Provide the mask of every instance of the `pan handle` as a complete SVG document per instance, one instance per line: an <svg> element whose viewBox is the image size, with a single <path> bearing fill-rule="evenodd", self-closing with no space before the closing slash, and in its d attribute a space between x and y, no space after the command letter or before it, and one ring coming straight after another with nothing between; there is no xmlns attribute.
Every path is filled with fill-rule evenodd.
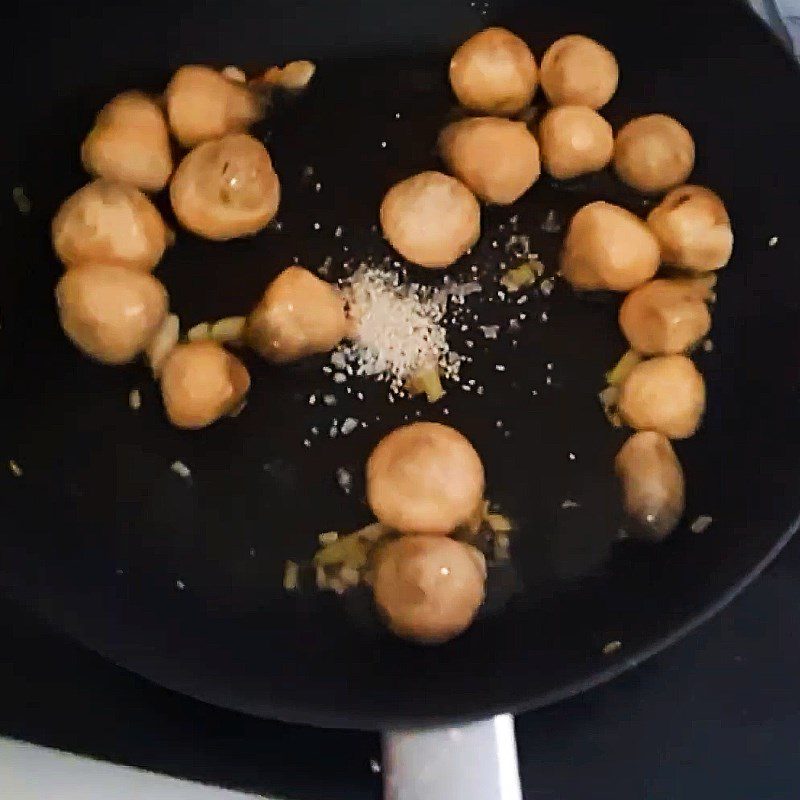
<svg viewBox="0 0 800 800"><path fill-rule="evenodd" d="M501 715L491 719L452 727L394 730L383 734L384 800L522 800L513 719L512 715Z"/></svg>

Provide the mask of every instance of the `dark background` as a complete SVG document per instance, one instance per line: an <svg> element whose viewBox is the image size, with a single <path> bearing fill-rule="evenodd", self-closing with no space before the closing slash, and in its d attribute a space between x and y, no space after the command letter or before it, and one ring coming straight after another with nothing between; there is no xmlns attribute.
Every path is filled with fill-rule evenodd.
<svg viewBox="0 0 800 800"><path fill-rule="evenodd" d="M797 797L800 780L800 695L797 676L800 671L800 540L796 536L766 572L725 610L676 645L610 683L561 704L519 717L516 724L525 800L689 800L780 800ZM314 729L258 720L214 708L161 689L118 668L46 628L8 604L0 605L0 633L5 644L0 666L0 733L121 763L231 787L300 800L379 800L381 779L370 770L370 758L381 758L378 734Z"/></svg>

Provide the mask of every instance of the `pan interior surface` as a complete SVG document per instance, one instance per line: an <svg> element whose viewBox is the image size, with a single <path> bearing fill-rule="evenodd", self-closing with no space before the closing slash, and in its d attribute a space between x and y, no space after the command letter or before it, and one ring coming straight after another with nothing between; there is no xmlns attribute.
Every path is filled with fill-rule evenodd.
<svg viewBox="0 0 800 800"><path fill-rule="evenodd" d="M472 718L540 705L597 683L679 636L757 572L794 530L800 495L800 451L796 446L800 369L797 353L800 310L797 125L787 108L800 94L797 70L776 42L738 3L597 4L409 2L382 12L380 4L305 2L292 5L247 0L234 4L81 4L80 12L54 4L28 2L5 31L15 82L8 90L17 125L4 131L6 195L0 223L6 253L2 279L3 453L23 470L0 478L4 522L0 539L0 581L7 592L106 657L167 687L250 714L322 725L372 727ZM671 539L656 548L616 542L619 504L611 461L625 434L609 427L596 403L604 372L625 349L615 321L618 300L586 301L558 281L552 296L530 296L520 332L489 342L475 329L456 335L456 350L475 339L474 361L464 374L486 388L481 397L453 386L442 403L387 402L385 387L363 379L334 385L319 359L277 370L245 354L255 385L243 414L196 434L172 430L163 417L156 387L142 366L109 368L90 363L68 344L58 328L51 292L60 270L49 248L48 223L60 201L83 182L77 148L101 103L128 87L158 91L180 63L239 64L247 69L304 57L317 62L317 74L305 95L280 101L255 134L265 139L282 182L281 228L220 246L182 232L157 271L185 325L242 312L255 302L269 279L294 259L314 269L331 257L333 278L345 260L390 254L374 228L381 195L391 183L419 170L440 168L434 148L437 132L454 113L445 73L449 54L466 36L488 24L505 24L528 41L538 58L557 36L581 31L612 48L622 68L619 92L604 112L615 128L639 113L664 112L678 117L695 136L699 158L691 181L716 189L728 205L736 237L734 259L720 276L712 335L714 349L695 356L708 382L708 411L699 435L677 446L688 481L687 520ZM490 496L519 526L512 543L515 573L494 576L505 603L487 611L465 635L442 647L424 649L396 640L381 630L363 593L287 595L282 588L284 561L310 557L322 530L352 530L370 520L363 498L363 463L377 440L417 412L466 432L485 460ZM562 235L540 228L552 209L562 222L588 200L609 199L644 215L644 202L606 173L560 186L544 178L511 209L486 208L481 243L453 274L468 281L470 264L495 265L512 214L552 275ZM506 323L518 311L488 304L488 294L479 301L480 321ZM332 419L366 422L348 437L329 437ZM23 217L9 200L12 186L23 186L33 208ZM354 474L353 492L345 496L334 477L340 467ZM714 518L709 530L693 535L688 523L702 513ZM333 393L336 406L308 405L309 394ZM127 395L141 387L142 409L132 412ZM170 470L176 460L191 468L190 480ZM603 645L616 639L623 647L604 656Z"/></svg>

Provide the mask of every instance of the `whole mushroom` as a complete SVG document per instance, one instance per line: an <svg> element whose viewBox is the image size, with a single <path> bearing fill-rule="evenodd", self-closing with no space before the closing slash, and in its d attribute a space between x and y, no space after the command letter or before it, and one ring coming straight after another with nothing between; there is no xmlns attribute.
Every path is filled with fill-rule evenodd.
<svg viewBox="0 0 800 800"><path fill-rule="evenodd" d="M152 271L160 260L171 238L171 234L158 211L143 193L131 185L101 178L82 187L63 202L52 221L51 231L54 250L66 268L94 262L113 264L145 272Z"/></svg>
<svg viewBox="0 0 800 800"><path fill-rule="evenodd" d="M563 245L560 260L561 271L566 280L576 289L589 290L607 289L617 291L628 291L654 277L660 263L660 250L657 240L645 223L626 209L603 201L596 201L582 207L571 220Z"/></svg>
<svg viewBox="0 0 800 800"><path fill-rule="evenodd" d="M177 344L166 358L160 372L160 382L165 411L171 423L177 427L188 429L200 429L237 410L240 406L250 386L250 378L246 367L234 356L217 343L209 340Z"/></svg>
<svg viewBox="0 0 800 800"><path fill-rule="evenodd" d="M165 97L169 123L173 133L183 147L190 148L206 141L232 133L245 131L248 127L263 117L265 108L264 96L242 82L231 79L209 67L200 65L186 65L178 69L166 88Z"/></svg>
<svg viewBox="0 0 800 800"><path fill-rule="evenodd" d="M166 186L173 169L168 127L162 111L156 101L141 92L129 91L118 95L105 105L96 117L94 125L81 145L81 157L84 166L89 173L107 179L128 183L146 192L159 192Z"/></svg>
<svg viewBox="0 0 800 800"><path fill-rule="evenodd" d="M524 123L495 117L477 117L462 119L445 127L439 135L439 150L449 169L471 190L480 198L490 203L505 205L513 203L534 184L540 174L539 148L535 139Z"/></svg>
<svg viewBox="0 0 800 800"><path fill-rule="evenodd" d="M447 641L463 632L473 620L484 598L486 570L483 555L472 546L442 536L415 536L396 539L379 548L371 581L376 604L387 625L397 635L423 644L435 644Z"/></svg>
<svg viewBox="0 0 800 800"><path fill-rule="evenodd" d="M245 339L262 357L274 363L287 363L313 354L326 352L334 348L349 332L350 324L346 314L344 298L338 290L303 267L294 265L283 270L268 286L262 298L247 318Z"/></svg>
<svg viewBox="0 0 800 800"><path fill-rule="evenodd" d="M533 55L524 41L506 29L498 27L489 27L472 36L456 50L450 62L449 75L451 86L459 102L468 109L479 113L508 116L518 113L530 104L537 87L538 69Z"/></svg>
<svg viewBox="0 0 800 800"><path fill-rule="evenodd" d="M65 271L58 283L55 292L61 326L68 337L77 347L94 359L105 364L122 364L130 362L142 353L163 322L168 310L168 297L163 285L150 274L133 271L117 265L92 264Z"/></svg>
<svg viewBox="0 0 800 800"><path fill-rule="evenodd" d="M248 134L232 134L200 144L181 160L170 185L170 198L175 215L183 226L196 234L212 240L221 241L254 234L266 227L276 214L280 199L280 185L268 152L262 143Z"/></svg>
<svg viewBox="0 0 800 800"><path fill-rule="evenodd" d="M480 457L466 437L451 427L434 422L417 422L397 428L381 440L368 459L366 470L367 501L378 520L390 528L406 534L431 535L447 535L470 523L482 501L485 483L484 470Z"/></svg>
<svg viewBox="0 0 800 800"><path fill-rule="evenodd" d="M730 259L733 247L733 234L728 214L723 202L713 191L700 186L684 185L675 188L666 195L659 205L654 208L647 217L647 223L659 241L665 262L681 268L702 272L717 270L725 266Z"/></svg>

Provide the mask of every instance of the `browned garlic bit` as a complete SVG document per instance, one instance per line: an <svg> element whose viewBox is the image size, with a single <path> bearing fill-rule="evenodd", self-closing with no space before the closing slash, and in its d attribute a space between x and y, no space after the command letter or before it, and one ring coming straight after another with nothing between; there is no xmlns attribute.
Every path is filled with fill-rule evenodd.
<svg viewBox="0 0 800 800"><path fill-rule="evenodd" d="M656 541L663 539L676 527L684 511L684 473L668 438L655 431L641 431L632 435L621 448L615 459L615 468L622 485L624 509L633 525L628 532L632 535Z"/></svg>
<svg viewBox="0 0 800 800"><path fill-rule="evenodd" d="M645 355L665 355L685 352L700 341L710 330L711 316L707 305L711 292L708 282L701 280L674 280L656 279L642 285L627 295L619 310L619 322L621 330L635 350Z"/></svg>
<svg viewBox="0 0 800 800"><path fill-rule="evenodd" d="M462 633L472 622L484 598L486 571L484 556L473 547L446 537L434 536L400 537L384 545L378 551L372 580L375 602L388 627L398 636L422 643L433 644L445 642Z"/></svg>
<svg viewBox="0 0 800 800"><path fill-rule="evenodd" d="M684 439L694 434L698 427L705 408L705 386L703 378L690 359L684 355L667 355L655 357L637 364L630 372L621 386L618 409L623 420L634 429L656 431L671 439Z"/></svg>
<svg viewBox="0 0 800 800"><path fill-rule="evenodd" d="M153 192L161 191L166 185L173 168L168 128L163 112L155 100L140 92L130 91L116 96L100 111L91 130L81 146L81 156L84 167L91 174L108 179L129 183L144 191Z"/></svg>
<svg viewBox="0 0 800 800"><path fill-rule="evenodd" d="M169 123L173 133L183 147L190 148L209 140L218 138L230 133L245 131L251 125L264 116L264 98L257 92L235 79L231 79L209 67L200 65L188 65L179 68L168 85L165 94Z"/></svg>
<svg viewBox="0 0 800 800"><path fill-rule="evenodd" d="M268 152L261 142L247 134L232 134L201 144L184 157L177 169L170 185L170 199L177 218L186 229L206 238L220 241L254 234L263 229L277 213L280 197L280 185Z"/></svg>
<svg viewBox="0 0 800 800"><path fill-rule="evenodd" d="M713 271L724 267L731 257L733 246L733 235L728 214L722 201L714 192L701 186L683 185L672 190L648 215L647 222L659 241L665 262L680 268L703 272Z"/></svg>
<svg viewBox="0 0 800 800"><path fill-rule="evenodd" d="M167 313L168 301L167 292L159 281L147 273L141 273L115 265L94 264L68 270L60 279L56 288L56 297L61 325L68 337L77 347L96 360L108 364L123 364L132 361L143 351L158 329Z"/></svg>
<svg viewBox="0 0 800 800"><path fill-rule="evenodd" d="M84 186L64 201L52 221L52 237L54 250L66 268L70 268L92 262L117 265L149 273L157 265L172 237L156 208L144 194L133 186L115 181L99 179Z"/></svg>
<svg viewBox="0 0 800 800"><path fill-rule="evenodd" d="M533 55L524 41L504 28L490 27L476 34L462 44L453 55L449 69L450 84L459 102L470 110L487 114L509 116L520 112L531 102L537 87L538 69Z"/></svg>
<svg viewBox="0 0 800 800"><path fill-rule="evenodd" d="M306 60L288 62L284 67L273 66L253 82L257 84L262 83L277 86L289 90L302 90L309 84L316 71L316 67L313 62Z"/></svg>
<svg viewBox="0 0 800 800"><path fill-rule="evenodd" d="M593 110L584 106L564 105L550 109L539 124L539 139L543 167L548 174L559 180L570 179L605 168L612 158L614 143L613 132L609 123Z"/></svg>
<svg viewBox="0 0 800 800"><path fill-rule="evenodd" d="M545 53L542 59L540 76L543 90L553 106L570 105L585 106L596 110L605 105L615 93L619 77L619 68L614 55L598 42L581 35L568 35L554 42Z"/></svg>
<svg viewBox="0 0 800 800"><path fill-rule="evenodd" d="M659 113L633 119L621 128L616 137L613 161L614 168L619 178L628 185L645 193L656 193L665 191L686 181L694 167L695 145L690 132L674 118Z"/></svg>
<svg viewBox="0 0 800 800"><path fill-rule="evenodd" d="M660 263L660 252L657 240L645 223L626 209L603 201L596 201L582 207L571 220L562 250L560 263L563 276L574 288L586 290L608 289L618 291L629 291L653 277Z"/></svg>
<svg viewBox="0 0 800 800"><path fill-rule="evenodd" d="M447 535L469 522L482 502L485 482L482 462L471 443L460 433L451 427L431 422L417 422L395 429L380 441L368 459L366 470L367 501L378 520L394 530L407 534Z"/></svg>
<svg viewBox="0 0 800 800"><path fill-rule="evenodd" d="M465 118L450 124L441 131L439 138L439 150L449 169L470 189L479 197L487 202L503 205L512 204L533 185L540 175L539 148L535 139L524 123L493 117Z"/></svg>
<svg viewBox="0 0 800 800"><path fill-rule="evenodd" d="M390 188L384 197L380 209L380 220L384 236L401 255L413 263L429 268L444 268L449 266L475 244L480 235L480 207L472 192L458 180L437 171L427 171L401 181Z"/></svg>
<svg viewBox="0 0 800 800"><path fill-rule="evenodd" d="M203 341L177 345L168 356L161 370L161 388L165 409L170 422L177 427L191 429L203 428L236 410L242 402L250 386L250 378L246 368L241 362L215 342Z"/></svg>
<svg viewBox="0 0 800 800"><path fill-rule="evenodd" d="M158 378L162 367L169 355L178 343L180 336L180 321L178 315L170 314L164 318L163 322L148 344L145 352L146 358L154 377Z"/></svg>
<svg viewBox="0 0 800 800"><path fill-rule="evenodd" d="M248 317L245 336L248 344L266 359L274 363L286 363L314 354L331 350L348 334L350 325L345 312L344 298L338 290L301 266L290 266L281 272L268 286L261 300Z"/></svg>

